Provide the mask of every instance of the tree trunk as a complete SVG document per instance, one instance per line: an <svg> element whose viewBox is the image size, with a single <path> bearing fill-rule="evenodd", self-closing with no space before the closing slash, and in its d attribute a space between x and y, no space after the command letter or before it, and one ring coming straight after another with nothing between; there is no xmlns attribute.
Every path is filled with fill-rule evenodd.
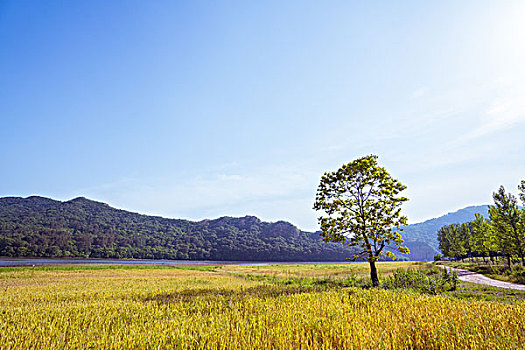
<svg viewBox="0 0 525 350"><path fill-rule="evenodd" d="M372 284L373 287L377 287L379 286L379 282L376 265L375 266L375 261L369 261L370 267L370 273Z"/></svg>
<svg viewBox="0 0 525 350"><path fill-rule="evenodd" d="M507 261L509 269L511 268L511 259L510 255L507 255Z"/></svg>

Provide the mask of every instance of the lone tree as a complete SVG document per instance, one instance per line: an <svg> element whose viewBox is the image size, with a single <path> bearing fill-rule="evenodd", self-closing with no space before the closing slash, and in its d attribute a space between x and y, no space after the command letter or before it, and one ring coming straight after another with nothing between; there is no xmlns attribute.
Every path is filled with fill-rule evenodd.
<svg viewBox="0 0 525 350"><path fill-rule="evenodd" d="M326 172L322 177L317 191L314 209L323 213L318 219L322 230L321 235L326 242L330 241L343 243L351 247L357 246L363 249L348 260L363 258L369 261L372 284L378 287L379 281L375 264L382 254L395 259L392 249L401 253L409 253L409 249L403 245L404 241L399 232L399 226L407 224L407 218L401 215L401 205L409 199L396 196L407 187L391 177L389 173L377 164L377 156L370 155L355 160L343 166L335 172Z"/></svg>

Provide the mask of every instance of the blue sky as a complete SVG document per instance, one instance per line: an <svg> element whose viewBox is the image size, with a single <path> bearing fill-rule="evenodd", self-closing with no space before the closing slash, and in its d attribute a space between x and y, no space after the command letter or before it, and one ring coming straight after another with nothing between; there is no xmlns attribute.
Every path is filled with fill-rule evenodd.
<svg viewBox="0 0 525 350"><path fill-rule="evenodd" d="M317 229L316 213L311 209L321 175L357 158L371 153L379 155L379 162L408 187L406 194L410 199L403 210L412 223L453 211L468 205L490 203L492 193L502 184L514 192L525 172L525 3L521 1L234 1L0 1L0 196L40 195L65 200L82 195L124 209L162 216L195 219L253 214L270 221L285 219L307 230Z"/></svg>

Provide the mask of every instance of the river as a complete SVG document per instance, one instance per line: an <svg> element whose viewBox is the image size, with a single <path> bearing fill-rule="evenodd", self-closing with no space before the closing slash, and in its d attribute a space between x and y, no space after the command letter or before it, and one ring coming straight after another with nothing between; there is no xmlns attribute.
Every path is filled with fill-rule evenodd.
<svg viewBox="0 0 525 350"><path fill-rule="evenodd" d="M123 259L69 259L47 258L0 258L0 267L29 266L46 266L69 265L150 265L159 266L182 265L226 265L230 264L243 265L261 265L284 264L339 264L354 263L347 261L334 261L312 262L255 261L219 261L197 260L175 260Z"/></svg>

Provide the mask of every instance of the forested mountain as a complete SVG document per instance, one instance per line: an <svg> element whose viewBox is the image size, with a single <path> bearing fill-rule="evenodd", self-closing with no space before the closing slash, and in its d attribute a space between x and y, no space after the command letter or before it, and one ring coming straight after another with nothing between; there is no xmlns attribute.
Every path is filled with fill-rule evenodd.
<svg viewBox="0 0 525 350"><path fill-rule="evenodd" d="M488 205L481 205L479 206L470 206L448 214L419 223L405 226L402 234L406 244L411 249L410 259L415 260L432 260L434 255L439 252L437 236L437 232L442 226L458 223L465 223L475 220L475 213L478 213L488 218Z"/></svg>
<svg viewBox="0 0 525 350"><path fill-rule="evenodd" d="M205 260L243 260L314 261L343 260L353 254L351 249L340 244L323 242L317 233L304 232L289 223L281 221L273 223L263 222L252 215L239 218L225 217L197 222L143 215L113 208L106 204L80 197L69 201L63 202L41 197L33 196L28 198L10 197L0 198L0 256L19 257L65 257L178 259Z"/></svg>
<svg viewBox="0 0 525 350"><path fill-rule="evenodd" d="M43 197L33 196L28 198L12 197L0 198L0 256L19 257L73 257L202 260L307 261L342 261L353 255L353 250L340 244L323 242L317 233L305 232L284 221L269 223L252 216L238 218L226 217L198 222L144 215L113 208L106 204L81 197L63 202ZM414 260L431 260L438 251L437 232L444 225L473 221L475 212L487 216L487 205L468 207L440 217L404 227L402 235L411 251L407 258Z"/></svg>

